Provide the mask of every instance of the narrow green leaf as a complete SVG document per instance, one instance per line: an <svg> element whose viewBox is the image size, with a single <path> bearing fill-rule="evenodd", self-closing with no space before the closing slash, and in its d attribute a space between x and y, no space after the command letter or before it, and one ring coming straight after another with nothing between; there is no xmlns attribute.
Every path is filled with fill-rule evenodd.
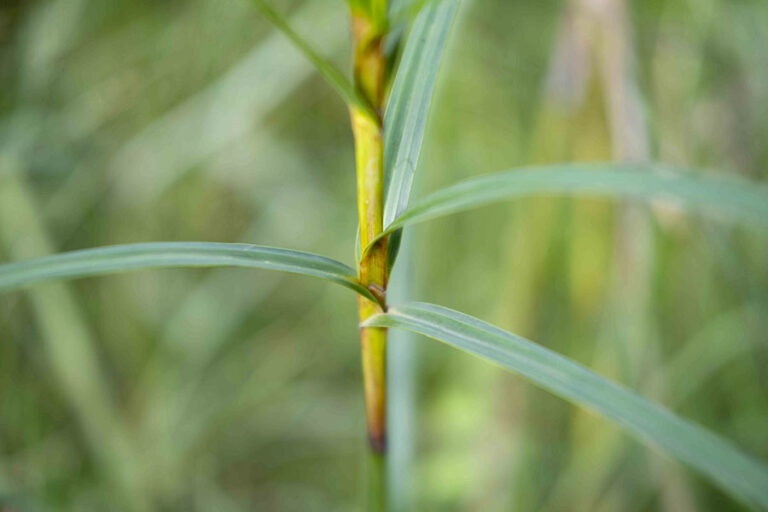
<svg viewBox="0 0 768 512"><path fill-rule="evenodd" d="M336 66L316 52L309 43L293 30L284 18L265 0L250 0L251 2L273 26L282 32L308 60L312 63L325 79L342 97L347 104L356 106L373 117L378 116L368 101L358 92L354 86Z"/></svg>
<svg viewBox="0 0 768 512"><path fill-rule="evenodd" d="M686 172L664 164L642 163L595 163L591 164L569 164L535 167L508 171L472 178L429 195L410 207L387 226L381 238L405 226L517 197L558 194L581 195L611 198L622 197L640 200L668 200L698 207L702 210L768 226L768 186L736 177Z"/></svg>
<svg viewBox="0 0 768 512"><path fill-rule="evenodd" d="M403 56L395 78L385 116L385 151L384 155L385 175L385 199L384 223L389 224L402 211L406 208L415 170L438 69L450 26L456 12L457 0L433 1L421 10L408 37Z"/></svg>
<svg viewBox="0 0 768 512"><path fill-rule="evenodd" d="M422 142L427 117L439 66L448 35L458 4L457 0L436 0L423 7L414 21L394 82L385 116L384 162L385 168L385 196L384 225L391 223L407 206ZM396 256L396 245L388 258L393 262Z"/></svg>
<svg viewBox="0 0 768 512"><path fill-rule="evenodd" d="M604 378L575 362L543 347L467 315L429 304L410 303L389 308L388 312L370 318L364 325L370 327L400 328L430 337L495 363L524 377L536 384L569 401L592 410L619 425L636 438L656 446L665 452L696 469L728 493L757 508L768 508L768 465L743 453L733 444L653 403L626 388Z"/></svg>
<svg viewBox="0 0 768 512"><path fill-rule="evenodd" d="M131 270L172 267L204 267L221 266L269 269L322 278L344 286L372 300L377 300L357 279L354 270L342 263L325 257L303 252L245 244L198 242L159 242L105 247L76 251L30 260L0 265L0 291L6 291L53 279L72 278L118 273Z"/></svg>

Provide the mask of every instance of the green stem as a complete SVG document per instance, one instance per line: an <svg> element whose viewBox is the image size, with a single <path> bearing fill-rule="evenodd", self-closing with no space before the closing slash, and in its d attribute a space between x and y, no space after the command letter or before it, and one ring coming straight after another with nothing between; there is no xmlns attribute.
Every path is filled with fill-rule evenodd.
<svg viewBox="0 0 768 512"><path fill-rule="evenodd" d="M366 512L385 512L388 508L386 470L386 459L384 454L371 451L368 455L367 484L368 489L366 499Z"/></svg>
<svg viewBox="0 0 768 512"><path fill-rule="evenodd" d="M351 122L355 143L358 204L361 246L366 247L383 232L384 188L383 145L383 125L381 113L385 94L387 66L382 44L386 23L381 7L385 2L377 0L376 9L366 8L360 2L353 4L351 16L354 51L354 83L357 90L375 110L373 114L354 105L350 105ZM370 477L375 483L369 483L369 498L380 505L370 510L381 508L386 487L385 475L386 453L386 328L361 328L361 349L368 435L371 449ZM359 261L359 280L380 299L381 304L359 297L359 314L361 323L381 311L385 301L388 275L386 261L386 240L381 240Z"/></svg>
<svg viewBox="0 0 768 512"><path fill-rule="evenodd" d="M382 126L378 119L373 119L365 113L352 107L352 124L356 148L358 206L361 245L366 246L381 233L383 226L383 155ZM386 436L386 330L377 328L362 328L361 333L362 353L369 435L372 448L380 453L384 451ZM382 299L384 304L387 282L386 251L386 241L375 246L359 263L359 278L362 284ZM361 296L359 300L360 322L381 311L381 306Z"/></svg>

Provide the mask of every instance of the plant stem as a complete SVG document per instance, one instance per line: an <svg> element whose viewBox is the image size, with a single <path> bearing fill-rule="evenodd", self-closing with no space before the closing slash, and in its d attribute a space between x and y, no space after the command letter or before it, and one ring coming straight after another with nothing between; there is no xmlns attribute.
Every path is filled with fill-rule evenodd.
<svg viewBox="0 0 768 512"><path fill-rule="evenodd" d="M384 188L383 155L383 125L381 113L386 85L386 60L382 46L382 40L385 33L386 20L378 9L366 9L353 5L351 17L354 52L354 82L357 89L373 108L374 114L355 105L350 106L351 122L355 143L358 203L361 247L365 247L383 231ZM379 328L361 328L361 345L368 434L372 452L383 455L386 450L386 330ZM359 262L359 275L361 282L384 301L387 283L386 244L385 240L378 244ZM381 306L365 298L359 297L359 314L361 322L381 311Z"/></svg>
<svg viewBox="0 0 768 512"><path fill-rule="evenodd" d="M361 235L361 245L365 246L382 231L383 206L382 159L382 137L381 126L375 124L373 120L354 111L352 115L353 131L355 135L357 162L358 204ZM371 450L382 455L386 448L386 330L379 328L361 328L361 348L368 434ZM383 242L369 252L360 262L359 275L361 282L375 293L384 297L387 283L386 266L386 246ZM360 322L364 321L374 314L381 312L381 306L361 296L358 298Z"/></svg>
<svg viewBox="0 0 768 512"><path fill-rule="evenodd" d="M387 512L390 508L390 504L388 498L388 488L386 475L387 467L387 458L385 453L380 453L373 451L369 451L367 459L367 471L366 512Z"/></svg>

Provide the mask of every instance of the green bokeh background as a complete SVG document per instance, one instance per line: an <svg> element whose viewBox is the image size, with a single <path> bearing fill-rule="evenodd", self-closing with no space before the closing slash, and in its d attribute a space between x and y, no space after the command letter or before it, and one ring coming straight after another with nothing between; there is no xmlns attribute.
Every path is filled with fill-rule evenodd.
<svg viewBox="0 0 768 512"><path fill-rule="evenodd" d="M355 296L323 282L267 272L228 269L150 271L46 285L0 298L0 510L298 511L359 510L364 490L365 446ZM356 217L352 141L345 107L307 62L243 0L4 0L0 6L0 260L7 261L85 247L146 241L187 240L246 242L312 251L352 263ZM546 197L494 206L411 228L391 294L457 308L553 348L734 441L747 452L768 459L768 232L683 210L671 203L648 205ZM418 171L416 196L473 175L538 163L640 158L765 180L768 171L768 5L763 0L463 0L442 66ZM630 439L604 421L483 362L427 340L398 336L392 345L394 501L410 510L559 511L742 510L741 506L678 464ZM345 69L350 64L346 7L342 0L276 2L299 32Z"/></svg>

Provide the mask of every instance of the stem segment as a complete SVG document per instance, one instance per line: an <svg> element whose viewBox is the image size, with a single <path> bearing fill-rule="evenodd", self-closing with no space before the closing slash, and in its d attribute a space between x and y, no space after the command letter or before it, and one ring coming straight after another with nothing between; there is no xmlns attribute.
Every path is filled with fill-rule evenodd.
<svg viewBox="0 0 768 512"><path fill-rule="evenodd" d="M355 143L358 204L361 247L365 247L383 231L384 188L383 155L383 126L381 113L386 87L386 60L382 47L382 40L386 30L386 19L380 9L367 9L353 4L351 20L354 49L354 74L355 86L373 108L374 115L354 105L350 106L351 122ZM371 448L374 453L383 455L386 450L386 328L361 328L361 347L368 433ZM359 264L359 276L362 283L385 302L387 281L386 250L386 240L383 240L369 251ZM359 314L361 323L381 310L381 305L359 296Z"/></svg>

